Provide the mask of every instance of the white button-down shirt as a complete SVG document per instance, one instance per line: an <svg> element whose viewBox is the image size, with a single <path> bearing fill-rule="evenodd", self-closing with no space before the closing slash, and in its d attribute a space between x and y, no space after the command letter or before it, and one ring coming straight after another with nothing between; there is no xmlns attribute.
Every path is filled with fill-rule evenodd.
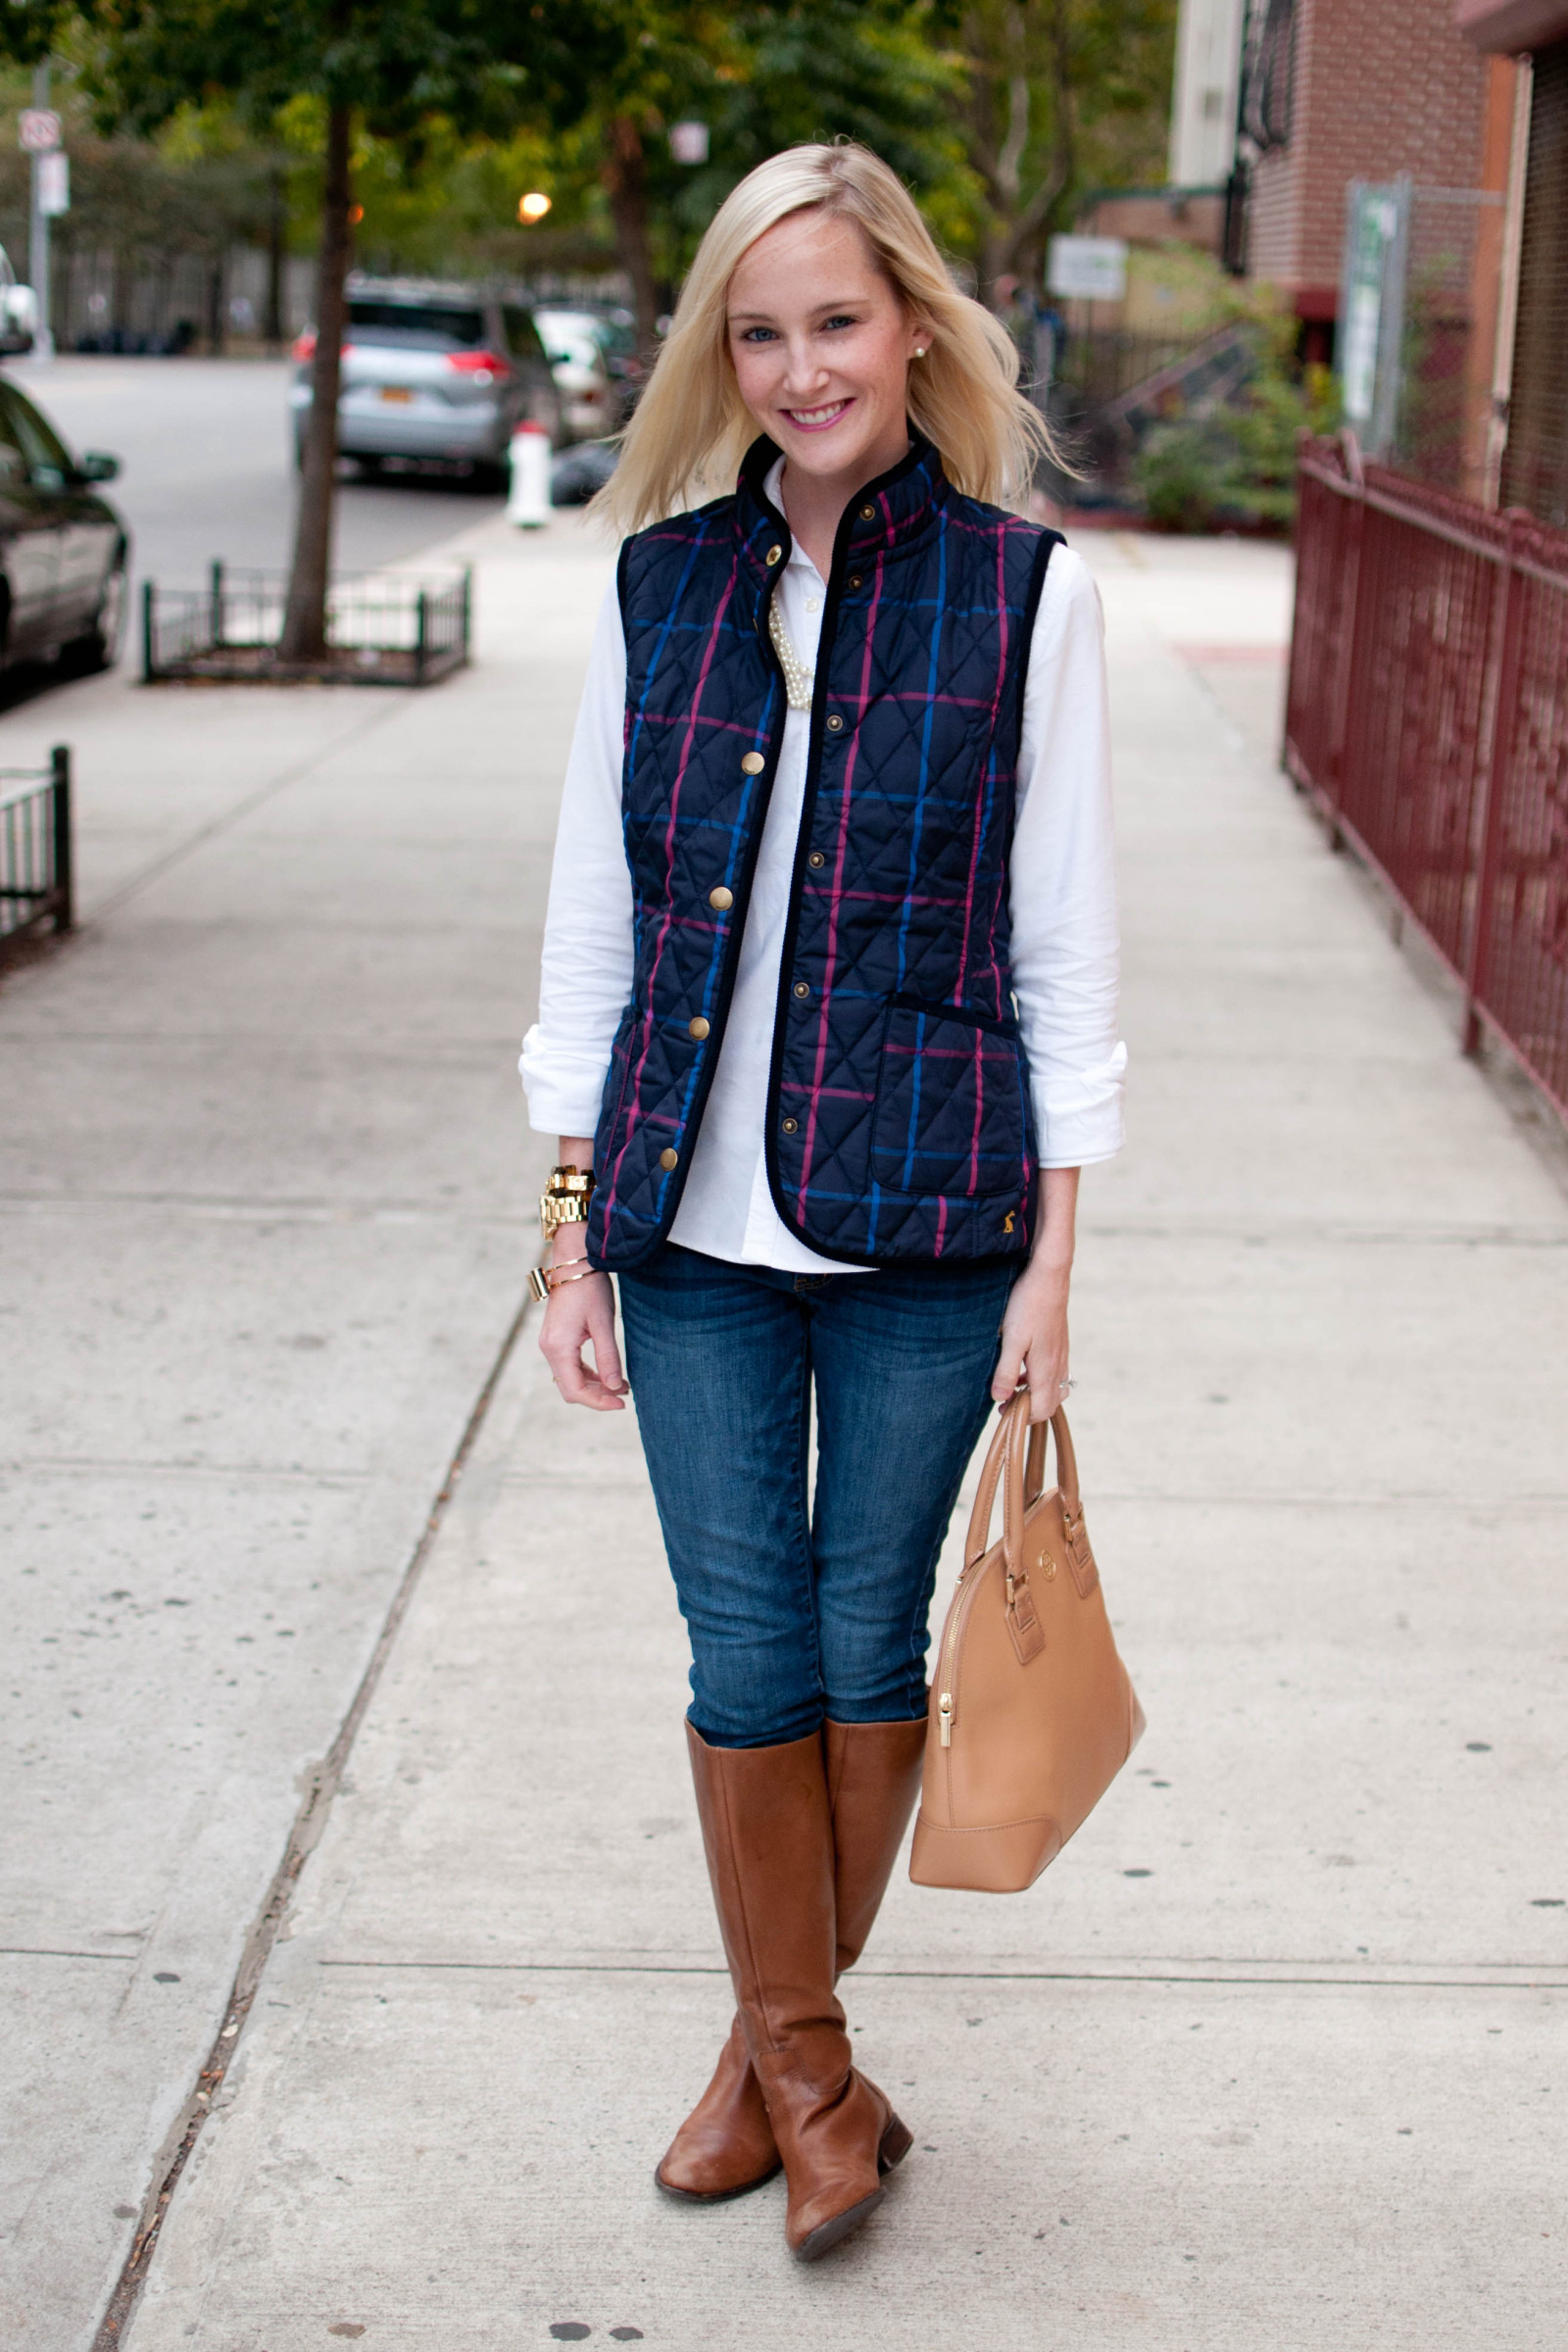
<svg viewBox="0 0 1568 2352"><path fill-rule="evenodd" d="M1057 546L1050 561L1031 644L1025 690L1010 867L1011 958L1017 1018L1029 1068L1041 1163L1051 1168L1102 1161L1119 1150L1125 1051L1116 1038L1117 926L1102 612L1093 576L1070 549ZM633 902L620 826L626 646L613 586L600 612L564 790L545 933L539 1020L525 1037L520 1065L533 1129L559 1135L592 1135L597 1125L612 1038L633 982ZM718 1258L804 1271L851 1270L808 1250L780 1221L767 1185L763 1134L784 931L804 800L810 712L790 709L762 834L725 1031L670 1240ZM825 586L812 561L796 545L775 590L793 648L808 666L815 662ZM778 504L777 466L766 492Z"/></svg>

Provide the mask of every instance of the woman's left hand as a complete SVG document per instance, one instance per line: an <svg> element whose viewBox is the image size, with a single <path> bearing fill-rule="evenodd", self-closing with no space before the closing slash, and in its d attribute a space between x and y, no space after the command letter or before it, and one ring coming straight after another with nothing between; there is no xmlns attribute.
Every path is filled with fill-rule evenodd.
<svg viewBox="0 0 1568 2352"><path fill-rule="evenodd" d="M991 1390L999 1405L1004 1406L1025 1381L1031 1396L1030 1421L1048 1420L1064 1399L1068 1376L1069 1342L1067 1313L1069 1270L1031 1262L1012 1289L1004 1315L999 1359Z"/></svg>
<svg viewBox="0 0 1568 2352"><path fill-rule="evenodd" d="M1031 1422L1047 1420L1060 1406L1067 1392L1069 1349L1067 1309L1074 1243L1074 1225L1079 1170L1052 1169L1041 1173L1039 1202L1039 1227L1030 1261L1012 1288L1004 1319L1000 1354L990 1391L1000 1406L1006 1406L1020 1385L1028 1384Z"/></svg>

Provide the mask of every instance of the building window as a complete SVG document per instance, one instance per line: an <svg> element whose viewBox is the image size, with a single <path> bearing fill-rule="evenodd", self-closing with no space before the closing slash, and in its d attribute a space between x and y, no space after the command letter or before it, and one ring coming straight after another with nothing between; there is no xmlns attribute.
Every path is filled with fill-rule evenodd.
<svg viewBox="0 0 1568 2352"><path fill-rule="evenodd" d="M1244 50L1240 128L1257 154L1287 146L1290 136L1295 0L1253 0L1249 9Z"/></svg>

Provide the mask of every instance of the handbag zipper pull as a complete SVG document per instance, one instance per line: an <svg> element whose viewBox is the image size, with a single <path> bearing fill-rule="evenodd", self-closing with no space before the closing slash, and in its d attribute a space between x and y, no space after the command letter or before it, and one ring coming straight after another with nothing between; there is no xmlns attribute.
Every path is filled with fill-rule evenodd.
<svg viewBox="0 0 1568 2352"><path fill-rule="evenodd" d="M953 1703L951 1693L945 1691L940 1695L939 1706L940 1743L944 1747L951 1747Z"/></svg>

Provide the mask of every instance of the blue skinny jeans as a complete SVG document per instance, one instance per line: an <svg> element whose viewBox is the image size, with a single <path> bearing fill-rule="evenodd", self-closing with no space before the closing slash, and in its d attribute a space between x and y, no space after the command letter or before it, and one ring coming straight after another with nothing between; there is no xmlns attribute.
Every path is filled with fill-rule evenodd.
<svg viewBox="0 0 1568 2352"><path fill-rule="evenodd" d="M709 1744L749 1748L806 1738L823 1722L907 1721L924 1713L928 1619L938 1557L965 1466L989 1414L1003 1311L1018 1269L1014 1261L887 1267L873 1274L817 1275L728 1263L668 1244L641 1269L618 1276L627 1369L667 1553L692 1646L690 1721ZM811 1390L815 1392L817 1450L814 1498L808 1493Z"/></svg>

